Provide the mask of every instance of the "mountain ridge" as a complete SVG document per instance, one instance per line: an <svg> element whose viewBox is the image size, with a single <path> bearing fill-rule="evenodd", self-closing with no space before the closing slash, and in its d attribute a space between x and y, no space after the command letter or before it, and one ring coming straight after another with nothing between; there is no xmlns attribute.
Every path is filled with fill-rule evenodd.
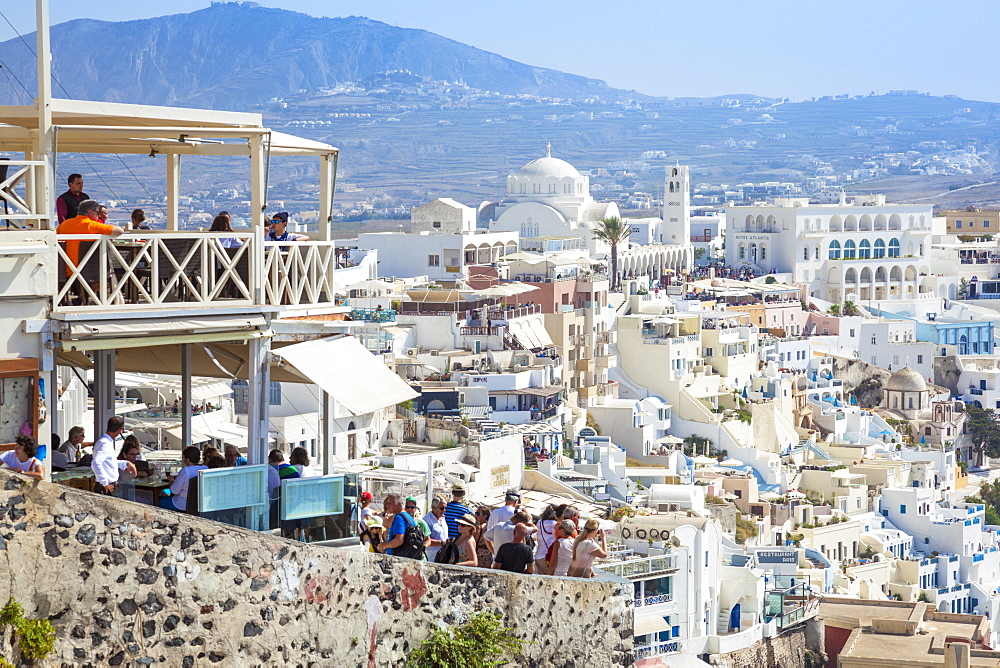
<svg viewBox="0 0 1000 668"><path fill-rule="evenodd" d="M74 98L165 105L205 106L217 109L240 110L305 90L315 90L401 68L437 80L462 81L471 87L503 93L542 94L555 97L649 98L638 93L616 89L599 80L525 64L424 30L398 27L363 17L319 18L288 10L233 3L219 3L193 12L119 22L78 19L52 26L53 73ZM0 56L11 70L33 82L34 57L16 37L0 44ZM105 45L89 50L72 45ZM24 36L30 45L33 36Z"/></svg>

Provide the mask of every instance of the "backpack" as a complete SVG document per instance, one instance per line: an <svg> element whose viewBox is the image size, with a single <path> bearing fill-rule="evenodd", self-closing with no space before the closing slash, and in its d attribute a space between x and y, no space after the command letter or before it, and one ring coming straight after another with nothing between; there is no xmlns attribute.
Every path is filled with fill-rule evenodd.
<svg viewBox="0 0 1000 668"><path fill-rule="evenodd" d="M444 564L455 564L459 561L460 551L456 544L457 538L450 538L442 544L434 558L435 563Z"/></svg>
<svg viewBox="0 0 1000 668"><path fill-rule="evenodd" d="M393 556L401 557L420 560L424 558L424 542L425 538L423 532L420 528L406 512L401 513L409 526L405 529L403 541L401 545L392 549Z"/></svg>

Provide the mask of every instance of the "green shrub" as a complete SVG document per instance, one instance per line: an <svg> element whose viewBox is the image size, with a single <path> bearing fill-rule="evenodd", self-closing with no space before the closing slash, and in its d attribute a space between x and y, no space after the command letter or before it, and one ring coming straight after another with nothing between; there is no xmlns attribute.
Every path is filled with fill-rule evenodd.
<svg viewBox="0 0 1000 668"><path fill-rule="evenodd" d="M12 597L9 601L0 611L0 629L12 626L19 644L22 660L33 661L43 659L53 650L55 642L55 629L48 619L33 619L24 617L22 606ZM0 668L5 668L12 665L3 659Z"/></svg>
<svg viewBox="0 0 1000 668"><path fill-rule="evenodd" d="M406 664L411 668L451 668L459 666L466 668L492 668L507 663L503 656L518 654L526 643L513 635L511 630L502 626L500 616L487 613L480 613L457 627L437 629L412 652Z"/></svg>
<svg viewBox="0 0 1000 668"><path fill-rule="evenodd" d="M55 640L55 631L49 619L24 619L18 629L18 636L22 657L29 660L36 660L45 658L54 648Z"/></svg>

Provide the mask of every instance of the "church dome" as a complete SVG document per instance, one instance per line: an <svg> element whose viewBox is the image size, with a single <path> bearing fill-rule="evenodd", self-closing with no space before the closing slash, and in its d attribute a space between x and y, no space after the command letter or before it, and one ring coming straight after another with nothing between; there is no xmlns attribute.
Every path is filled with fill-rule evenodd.
<svg viewBox="0 0 1000 668"><path fill-rule="evenodd" d="M909 367L905 367L891 374L886 385L886 390L893 391L916 392L924 392L928 390L927 385L920 373Z"/></svg>
<svg viewBox="0 0 1000 668"><path fill-rule="evenodd" d="M581 176L577 169L567 162L560 159L546 156L534 160L528 163L517 172L515 176L530 178L578 178Z"/></svg>

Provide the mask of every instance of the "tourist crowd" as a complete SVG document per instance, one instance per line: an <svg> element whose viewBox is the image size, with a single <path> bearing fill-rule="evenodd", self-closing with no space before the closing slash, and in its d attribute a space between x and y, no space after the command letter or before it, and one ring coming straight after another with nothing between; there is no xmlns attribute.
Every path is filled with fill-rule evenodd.
<svg viewBox="0 0 1000 668"><path fill-rule="evenodd" d="M439 496L432 499L430 512L419 518L417 499L408 496L403 502L394 493L385 496L382 512L376 512L371 508L372 494L363 491L359 498L360 511L358 515L360 538L368 551L439 563L494 569L517 573L590 578L594 576L593 565L596 559L607 558L606 532L600 530L598 520L590 519L580 528L580 513L571 505L548 506L537 519L520 506L520 494L515 490L507 490L504 505L493 510L483 505L474 510L466 504L466 487L460 483L453 486L451 501Z"/></svg>

